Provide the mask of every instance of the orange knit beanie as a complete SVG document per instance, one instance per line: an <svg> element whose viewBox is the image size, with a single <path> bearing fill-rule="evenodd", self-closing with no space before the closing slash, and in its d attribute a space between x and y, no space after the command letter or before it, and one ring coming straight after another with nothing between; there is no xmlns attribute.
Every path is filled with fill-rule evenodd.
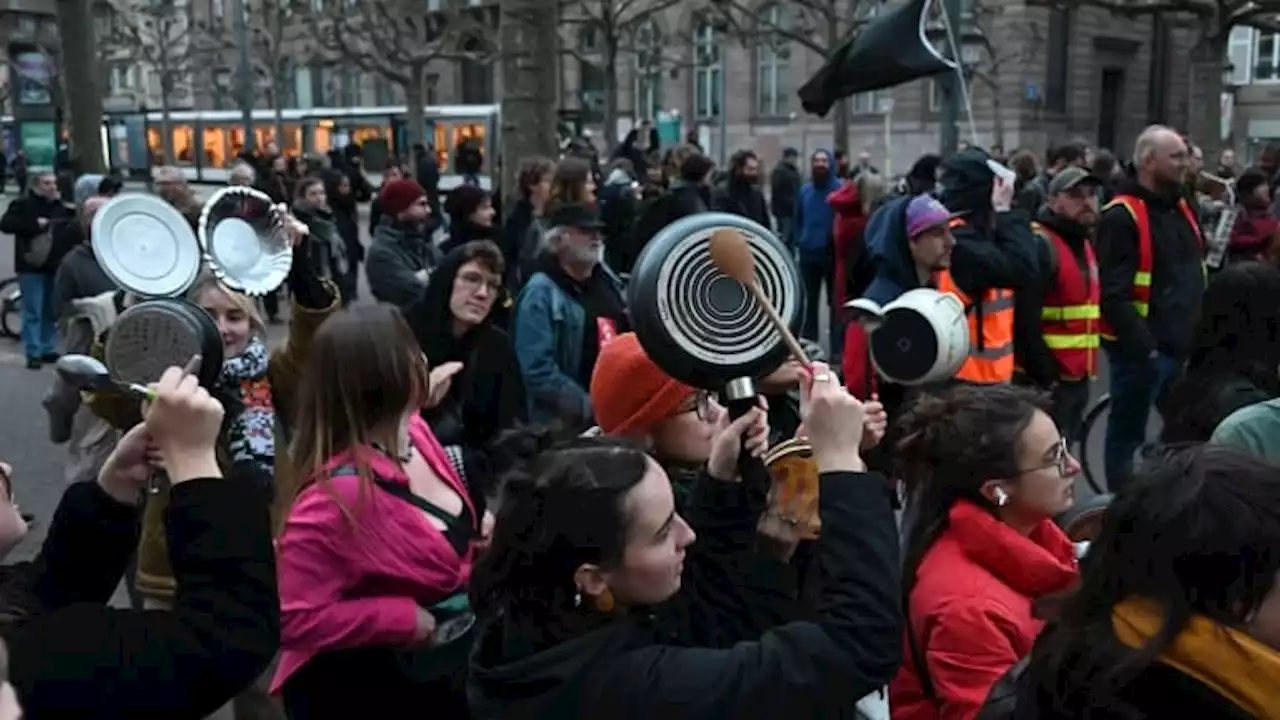
<svg viewBox="0 0 1280 720"><path fill-rule="evenodd" d="M679 382L666 374L650 359L641 346L635 333L620 334L600 350L590 384L590 394L597 424L605 434L621 436L645 433L658 423L672 416L682 403L695 392L694 388Z"/></svg>

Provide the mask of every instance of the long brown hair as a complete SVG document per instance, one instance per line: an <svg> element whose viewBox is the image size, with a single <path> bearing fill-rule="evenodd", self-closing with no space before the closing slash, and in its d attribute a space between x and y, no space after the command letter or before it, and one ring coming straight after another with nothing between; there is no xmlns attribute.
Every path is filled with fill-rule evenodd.
<svg viewBox="0 0 1280 720"><path fill-rule="evenodd" d="M279 495L285 511L280 514L282 519L302 491L314 483L337 500L322 468L338 453L388 440L375 434L395 425L410 407L419 407L428 399L429 381L427 362L406 322L395 308L383 304L346 309L325 321L315 336L299 382L295 426L290 454L295 471L289 487L281 487ZM356 470L361 479L360 502L366 497L374 474L360 452L353 457ZM343 511L354 524L356 508L343 507Z"/></svg>
<svg viewBox="0 0 1280 720"><path fill-rule="evenodd" d="M552 178L552 183L550 191L550 203L575 203L584 204L588 203L585 190L587 181L591 176L591 165L584 160L574 157L567 157L557 163Z"/></svg>

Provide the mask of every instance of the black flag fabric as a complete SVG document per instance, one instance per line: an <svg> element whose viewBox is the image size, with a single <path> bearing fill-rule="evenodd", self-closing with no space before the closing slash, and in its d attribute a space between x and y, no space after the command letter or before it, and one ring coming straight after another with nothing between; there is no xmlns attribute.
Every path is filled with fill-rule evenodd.
<svg viewBox="0 0 1280 720"><path fill-rule="evenodd" d="M957 65L940 54L927 40L925 30L930 0L910 0L892 12L875 20L839 47L828 61L798 91L804 111L824 117L837 102L855 94L886 88L933 75L957 70Z"/></svg>

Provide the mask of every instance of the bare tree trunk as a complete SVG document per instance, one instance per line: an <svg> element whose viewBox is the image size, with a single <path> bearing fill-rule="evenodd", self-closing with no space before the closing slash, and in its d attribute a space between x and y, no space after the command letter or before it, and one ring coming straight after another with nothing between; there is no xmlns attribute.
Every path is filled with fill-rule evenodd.
<svg viewBox="0 0 1280 720"><path fill-rule="evenodd" d="M423 84L425 80L425 64L415 64L409 68L410 81L404 88L406 98L407 146L403 148L399 147L394 148L395 154L407 160L411 158L414 144L423 142L425 131L425 116L424 112L425 96ZM410 162L412 172L417 175L417 162Z"/></svg>
<svg viewBox="0 0 1280 720"><path fill-rule="evenodd" d="M287 145L284 133L284 129L282 108L283 104L283 94L282 81L278 73L273 73L272 80L273 87L272 91L274 111L274 125L277 142L282 153L286 151ZM300 145L298 150L300 155L303 155L304 147Z"/></svg>
<svg viewBox="0 0 1280 720"><path fill-rule="evenodd" d="M500 45L502 52L501 66L503 94L501 109L502 132L501 139L501 182L504 205L510 209L519 196L517 177L520 164L524 158L535 155L554 156L557 149L555 108L556 78L555 64L546 60L554 57L557 49L558 0L501 0Z"/></svg>
<svg viewBox="0 0 1280 720"><path fill-rule="evenodd" d="M70 115L70 149L72 168L77 175L85 173L102 173L106 171L101 137L102 113L102 90L97 87L100 74L96 65L96 45L90 0L58 0L57 7L61 36L61 56L63 65L59 74L62 81Z"/></svg>
<svg viewBox="0 0 1280 720"><path fill-rule="evenodd" d="M849 99L841 99L835 105L832 120L833 143L832 152L849 151L849 126L850 122Z"/></svg>
<svg viewBox="0 0 1280 720"><path fill-rule="evenodd" d="M1188 134L1200 145L1206 159L1215 156L1223 145L1221 96L1224 91L1222 61L1227 51L1225 39L1206 38L1192 51L1190 81L1188 91Z"/></svg>
<svg viewBox="0 0 1280 720"><path fill-rule="evenodd" d="M617 80L618 76L618 50L616 38L612 38L606 41L606 46L603 52L603 74L605 82L604 93L604 128L605 150L611 156L615 147L619 143L617 138L619 94L620 90Z"/></svg>
<svg viewBox="0 0 1280 720"><path fill-rule="evenodd" d="M170 108L172 91L174 82L168 69L160 69L161 77L161 115L162 151L163 160L165 165L170 165L174 164L171 112ZM253 142L252 138L246 138L246 147L250 147Z"/></svg>
<svg viewBox="0 0 1280 720"><path fill-rule="evenodd" d="M1003 104L1000 89L998 70L993 70L990 77L983 78L991 95L991 101L993 117L993 132L994 136L992 146L999 145L1001 149L1005 147L1005 122L1003 112Z"/></svg>

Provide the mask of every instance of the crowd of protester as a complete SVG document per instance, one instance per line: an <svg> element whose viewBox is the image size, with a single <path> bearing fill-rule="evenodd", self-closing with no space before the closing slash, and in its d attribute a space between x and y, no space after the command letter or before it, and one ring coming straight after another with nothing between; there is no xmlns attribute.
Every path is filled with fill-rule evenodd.
<svg viewBox="0 0 1280 720"><path fill-rule="evenodd" d="M694 143L664 148L643 123L603 161L588 141L570 143L563 158L526 158L505 216L470 162L461 186L441 194L433 154L422 148L371 188L355 146L323 158L245 155L229 176L284 203L307 230L291 234L295 262L281 290L262 303L204 273L185 295L217 324L225 358L213 387L201 388L192 366L167 370L145 404L111 388L84 394L57 379L45 400L52 440L68 447L67 488L36 559L0 571L1 716L142 718L440 717L445 718L1007 718L1280 717L1280 468L1274 467L1280 382L1280 275L1270 249L1280 227L1270 199L1276 151L1241 173L1228 155L1211 174L1188 139L1157 125L1139 135L1129 163L1075 142L1038 156L967 147L946 158L924 155L901 180L882 176L868 154L787 150L767 175L756 152L739 151L722 170ZM625 289L644 246L671 222L711 210L755 221L793 251L807 303L801 331L812 365L789 361L756 379L759 406L733 418L715 392L676 381L649 355L636 332ZM93 216L119 188L106 179L81 178L72 210L59 201L53 176L36 174L0 222L23 263L23 342L32 368L68 352L99 355L116 316L136 300L106 278L89 247ZM860 297L883 305L918 287L961 297L971 330L970 356L947 383L908 388L871 369L872 336L844 307ZM1073 452L1104 354L1112 398L1105 477L1113 496L1077 498L1081 466ZM765 459L770 447L801 440L818 483L800 508ZM13 500L25 481L0 464L0 555L20 543L28 524ZM157 170L154 191L195 223L201 209L180 173ZM134 607L106 605L123 577ZM1164 417L1159 444L1147 444L1151 411ZM273 347L267 328L287 321L287 338ZM159 468L171 479L155 493L147 488ZM1205 266L1217 242L1225 260ZM1079 523L1082 503L1100 511Z"/></svg>

